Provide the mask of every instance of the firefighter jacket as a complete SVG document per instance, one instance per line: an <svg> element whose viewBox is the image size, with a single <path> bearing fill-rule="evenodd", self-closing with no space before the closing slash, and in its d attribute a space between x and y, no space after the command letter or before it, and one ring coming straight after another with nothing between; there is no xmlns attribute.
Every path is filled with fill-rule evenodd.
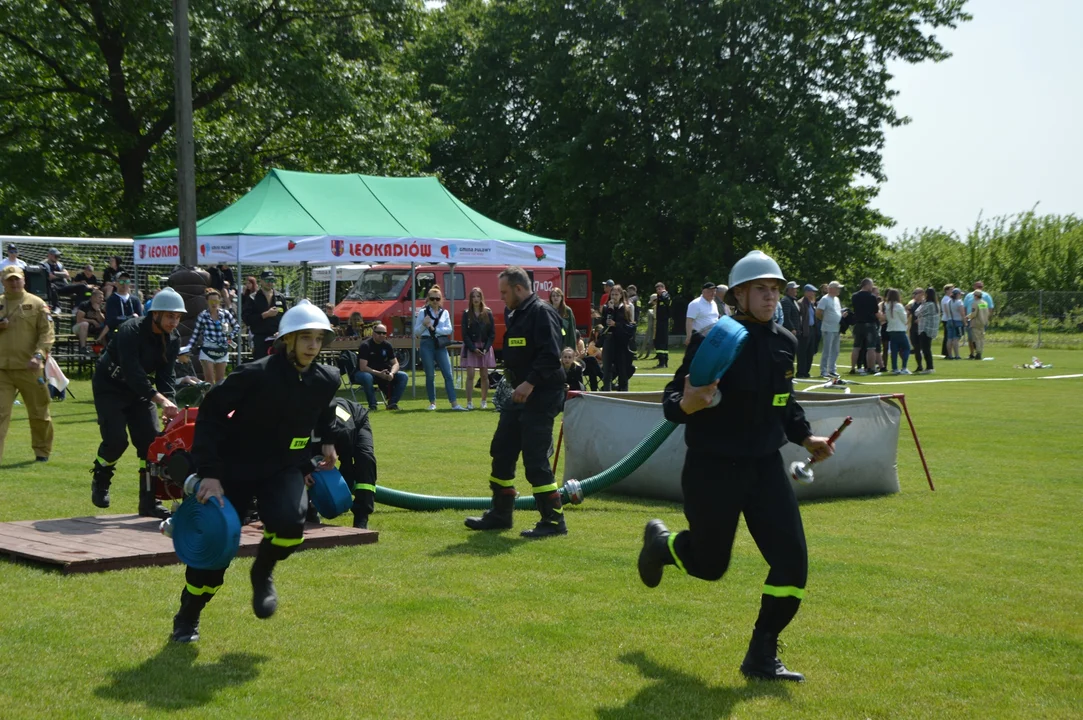
<svg viewBox="0 0 1083 720"><path fill-rule="evenodd" d="M48 306L43 300L23 290L21 294L0 294L0 317L8 320L7 329L0 331L0 369L13 370L25 370L35 353L47 356L54 342L54 329Z"/></svg>
<svg viewBox="0 0 1083 720"><path fill-rule="evenodd" d="M321 452L317 444L328 443L332 444L351 443L356 429L364 425L370 412L365 407L351 400L344 398L334 397L330 404L332 415L327 435L322 435L314 430L312 441L313 445L312 456L318 456Z"/></svg>
<svg viewBox="0 0 1083 720"><path fill-rule="evenodd" d="M287 309L285 298L277 292L273 292L270 304L262 290L258 290L249 297L247 304L242 304L242 319L254 335L267 337L277 334L281 317ZM262 313L266 312L272 305L278 309L278 314L267 318L262 317Z"/></svg>
<svg viewBox="0 0 1083 720"><path fill-rule="evenodd" d="M540 301L536 294L531 294L509 315L508 324L505 329L503 359L509 380L513 387L525 381L530 383L536 389L556 389L563 391L564 373L560 358L562 350L562 334L560 318L551 304Z"/></svg>
<svg viewBox="0 0 1083 720"><path fill-rule="evenodd" d="M118 331L112 338L97 364L94 379L120 391L134 393L140 400L150 401L156 391L169 398L175 395L175 365L180 349L180 333L175 330L169 335L154 333L153 316L132 318L122 323ZM152 386L150 375L154 375L154 381Z"/></svg>
<svg viewBox="0 0 1083 720"><path fill-rule="evenodd" d="M201 403L196 423L192 453L199 476L222 479L227 466L244 466L255 477L263 470L271 471L294 467L306 472L311 470L309 442L312 434L330 439L335 412L331 402L340 384L339 371L315 362L301 372L281 352L276 354L242 365L231 373L222 384L212 389Z"/></svg>
<svg viewBox="0 0 1083 720"><path fill-rule="evenodd" d="M792 380L797 341L791 333L777 323L759 323L747 318L738 317L749 333L743 349L720 381L721 403L688 415L679 406L692 358L703 345L703 335L694 334L682 363L663 395L664 417L673 422L685 424L685 440L689 448L732 457L761 457L775 452L789 441L799 445L812 434L803 410L793 396Z"/></svg>

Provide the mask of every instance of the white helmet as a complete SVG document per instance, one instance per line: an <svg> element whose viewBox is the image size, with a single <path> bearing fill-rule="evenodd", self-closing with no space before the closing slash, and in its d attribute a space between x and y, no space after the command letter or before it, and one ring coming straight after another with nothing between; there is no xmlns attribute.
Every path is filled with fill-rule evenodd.
<svg viewBox="0 0 1083 720"><path fill-rule="evenodd" d="M315 329L324 331L323 344L327 344L336 336L326 315L308 300L303 298L292 308L285 312L280 322L278 335L275 341L275 347L280 348L284 346L284 337L297 331Z"/></svg>
<svg viewBox="0 0 1083 720"><path fill-rule="evenodd" d="M726 293L724 300L726 304L736 306L734 288L743 283L758 279L776 279L785 284L785 279L776 261L761 251L753 250L733 265L729 277L729 289Z"/></svg>
<svg viewBox="0 0 1083 720"><path fill-rule="evenodd" d="M171 312L186 313L185 301L179 293L173 288L168 287L159 291L152 299L151 308L150 312Z"/></svg>

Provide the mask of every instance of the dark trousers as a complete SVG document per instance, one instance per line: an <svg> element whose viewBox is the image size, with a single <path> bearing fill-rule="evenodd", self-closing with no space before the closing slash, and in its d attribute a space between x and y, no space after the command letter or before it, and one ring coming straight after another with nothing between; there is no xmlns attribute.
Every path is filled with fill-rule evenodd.
<svg viewBox="0 0 1083 720"><path fill-rule="evenodd" d="M271 336L265 335L255 335L254 333L252 348L252 360L258 360L268 355L272 344L268 341Z"/></svg>
<svg viewBox="0 0 1083 720"><path fill-rule="evenodd" d="M603 391L611 391L615 380L617 391L626 391L631 363L631 355L627 339L616 335L608 335L606 341L603 356L602 368L603 374Z"/></svg>
<svg viewBox="0 0 1083 720"><path fill-rule="evenodd" d="M303 538L304 520L308 505L303 476L298 468L288 468L272 471L238 464L228 466L221 481L227 498L242 519L247 515L254 499L258 505L260 519L264 526L263 539L257 551L257 561L271 565L286 558L299 547ZM207 570L187 567L185 577L189 594L212 597L223 584L227 567Z"/></svg>
<svg viewBox="0 0 1083 720"><path fill-rule="evenodd" d="M562 388L555 390L549 389L535 390L526 404L510 403L500 413L498 425L491 442L490 453L492 460L492 478L508 482L514 479L516 465L521 453L526 479L535 488L554 485L554 476L548 461L548 451L552 443L552 431L555 418L562 406L564 394Z"/></svg>
<svg viewBox="0 0 1083 720"><path fill-rule="evenodd" d="M720 579L729 567L739 517L743 513L749 531L770 568L763 591L757 629L775 633L780 632L796 614L807 580L808 568L807 547L798 505L779 452L756 458L727 457L689 448L682 473L682 488L688 529L676 535L671 546L678 566L691 576L712 581Z"/></svg>
<svg viewBox="0 0 1083 720"><path fill-rule="evenodd" d="M335 445L340 461L340 472L353 492L354 498L353 514L368 516L374 511L374 498L377 481L377 464L375 455L372 431L367 416L361 425L355 428L350 438L336 441Z"/></svg>
<svg viewBox="0 0 1083 720"><path fill-rule="evenodd" d="M941 334L942 340L941 353L942 357L948 357L947 340L948 336L947 329L947 323L942 320L941 323Z"/></svg>
<svg viewBox="0 0 1083 720"><path fill-rule="evenodd" d="M128 446L129 435L140 459L145 461L149 447L159 432L159 423L155 405L151 402L141 400L132 393L116 387L95 375L92 386L101 439L98 449L98 460L101 465L113 465L119 460Z"/></svg>
<svg viewBox="0 0 1083 720"><path fill-rule="evenodd" d="M817 350L819 338L819 333L815 326L808 326L805 333L798 336L798 347L797 370L796 375L799 377L806 377L810 375L812 363Z"/></svg>
<svg viewBox="0 0 1083 720"><path fill-rule="evenodd" d="M918 334L918 340L920 353L919 358L919 363L922 356L924 357L925 364L925 368L932 371L934 368L932 350L932 339L926 335L922 334Z"/></svg>
<svg viewBox="0 0 1083 720"><path fill-rule="evenodd" d="M921 342L917 327L917 323L915 319L909 330L909 338L913 354L915 358L917 366L917 370L920 371L923 369L923 364L922 355L920 351Z"/></svg>

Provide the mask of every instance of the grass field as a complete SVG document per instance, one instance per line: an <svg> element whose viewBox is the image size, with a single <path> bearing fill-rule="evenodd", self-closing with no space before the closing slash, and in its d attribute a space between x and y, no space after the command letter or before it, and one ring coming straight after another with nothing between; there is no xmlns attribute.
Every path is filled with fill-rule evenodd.
<svg viewBox="0 0 1083 720"><path fill-rule="evenodd" d="M1046 371L1013 370L1033 353L1027 349L994 348L992 362L937 362L936 378L1024 378L1008 382L903 384L938 490L929 492L908 432L900 434L898 496L806 504L802 508L810 552L810 581L802 610L785 634L784 662L809 678L802 686L747 683L738 672L767 568L745 530L739 531L732 567L722 582L705 584L669 570L655 591L642 587L634 567L644 521L658 516L677 529L685 526L679 505L602 496L567 511L570 536L538 542L520 541L517 531L534 523L534 513L518 513L515 532L471 535L457 512L419 513L379 508L370 525L381 532L378 545L299 553L276 571L281 610L266 622L250 613L249 560L238 560L202 620L203 639L194 647L165 643L183 582L180 566L72 576L0 560L0 718L790 718L1079 718L1083 705L1083 379L1037 380L1038 376L1083 372L1083 352L1044 350L1040 357L1056 366ZM399 489L449 495L485 495L494 412L428 413L419 399L398 414L379 412L373 419L382 483ZM0 473L0 521L90 515L88 471L98 440L88 381L73 385L79 399L53 405L57 445L49 465L34 464L24 410L17 407ZM121 462L112 512L135 512L135 460L131 450ZM641 370L631 389L656 389L666 382ZM884 377L869 382L927 379Z"/></svg>

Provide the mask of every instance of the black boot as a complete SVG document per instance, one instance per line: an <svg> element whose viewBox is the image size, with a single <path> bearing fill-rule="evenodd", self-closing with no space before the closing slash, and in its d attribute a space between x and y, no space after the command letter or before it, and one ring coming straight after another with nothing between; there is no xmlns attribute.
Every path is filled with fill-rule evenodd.
<svg viewBox="0 0 1083 720"><path fill-rule="evenodd" d="M167 519L171 514L156 497L153 489L148 471L144 468L139 470L140 484L138 515L144 517L152 517L160 519Z"/></svg>
<svg viewBox="0 0 1083 720"><path fill-rule="evenodd" d="M264 548L261 547L250 573L253 590L252 604L255 615L261 619L268 619L277 611L277 596L272 575L275 561L268 559L264 554Z"/></svg>
<svg viewBox="0 0 1083 720"><path fill-rule="evenodd" d="M313 504L310 501L306 514L305 522L311 524L320 524L320 520L318 512Z"/></svg>
<svg viewBox="0 0 1083 720"><path fill-rule="evenodd" d="M653 519L646 524L644 532L643 545L638 560L638 570L642 581L648 588L653 588L659 585L662 578L664 566L675 564L668 542L670 533L661 520Z"/></svg>
<svg viewBox="0 0 1083 720"><path fill-rule="evenodd" d="M187 643L199 641L199 620L201 611L212 596L206 595L199 596L191 594L186 588L182 591L180 608L173 620L173 631L170 638L172 642Z"/></svg>
<svg viewBox="0 0 1083 720"><path fill-rule="evenodd" d="M111 503L109 492L112 477L115 471L115 466L111 465L102 465L96 459L92 471L93 478L91 490L92 490L92 502L96 507L103 508L109 508Z"/></svg>
<svg viewBox="0 0 1083 720"><path fill-rule="evenodd" d="M770 633L754 629L748 650L740 668L742 674L751 679L774 680L783 680L797 682L803 682L805 678L802 674L788 670L777 656L778 650L778 633Z"/></svg>
<svg viewBox="0 0 1083 720"><path fill-rule="evenodd" d="M530 539L539 539L554 536L568 534L562 510L559 492L553 491L535 495L536 505L541 516L540 520L533 529L522 531L520 536Z"/></svg>
<svg viewBox="0 0 1083 720"><path fill-rule="evenodd" d="M368 515L366 514L355 513L353 516L353 521L352 526L357 529L368 529Z"/></svg>
<svg viewBox="0 0 1083 720"><path fill-rule="evenodd" d="M492 509L485 511L481 517L468 517L465 521L465 527L474 530L500 530L513 528L513 514L516 495L514 488L507 488L491 484L493 492L492 503Z"/></svg>

